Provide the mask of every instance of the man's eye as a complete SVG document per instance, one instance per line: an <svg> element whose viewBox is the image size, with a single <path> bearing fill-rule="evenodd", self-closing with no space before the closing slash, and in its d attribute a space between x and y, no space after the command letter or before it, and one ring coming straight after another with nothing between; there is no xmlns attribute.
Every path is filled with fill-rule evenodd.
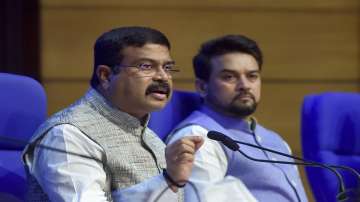
<svg viewBox="0 0 360 202"><path fill-rule="evenodd" d="M247 76L249 77L247 78L254 80L260 77L259 76L258 74L251 74Z"/></svg>
<svg viewBox="0 0 360 202"><path fill-rule="evenodd" d="M175 65L171 64L167 64L163 66L163 68L165 71L169 71L173 70Z"/></svg>
<svg viewBox="0 0 360 202"><path fill-rule="evenodd" d="M236 79L235 76L231 75L223 75L221 78L226 81L231 81Z"/></svg>
<svg viewBox="0 0 360 202"><path fill-rule="evenodd" d="M139 63L138 68L141 70L148 70L152 69L152 64L144 63L140 64Z"/></svg>

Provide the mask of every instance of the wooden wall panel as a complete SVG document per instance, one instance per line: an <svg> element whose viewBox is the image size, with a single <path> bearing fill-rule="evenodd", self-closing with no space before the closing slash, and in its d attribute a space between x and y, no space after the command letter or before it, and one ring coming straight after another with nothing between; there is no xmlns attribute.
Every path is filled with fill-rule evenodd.
<svg viewBox="0 0 360 202"><path fill-rule="evenodd" d="M92 9L88 10L66 9L50 9L43 11L43 41L42 45L43 65L43 74L44 79L65 78L89 78L92 67L92 46L97 36L104 31L114 27L126 25L145 25L158 28L168 35L173 45L173 56L181 67L180 78L193 78L191 64L191 59L196 52L201 42L217 36L229 33L242 33L252 37L257 40L264 51L265 59L264 78L289 79L348 79L353 80L359 78L359 55L358 26L360 22L357 13L319 13L297 12L292 13L284 12L243 12L220 10L215 10L195 12L194 10L179 11L136 9L132 10L112 9L100 10Z"/></svg>
<svg viewBox="0 0 360 202"><path fill-rule="evenodd" d="M47 94L48 108L48 114L50 115L68 106L85 94L85 93L89 87L89 85L87 81L81 82L61 82L63 81L57 82L52 82L46 82L44 86L45 86L46 96Z"/></svg>
<svg viewBox="0 0 360 202"><path fill-rule="evenodd" d="M274 1L262 0L228 0L224 1L218 0L204 0L194 1L190 0L174 1L154 0L150 1L146 0L136 0L138 1L124 0L120 1L116 0L46 0L42 0L42 5L45 7L115 7L147 7L152 8L157 7L172 8L170 7L183 8L199 8L197 9L212 7L217 8L222 7L263 9L333 9L340 10L338 9L355 10L359 5L359 0L311 0L313 1L294 0L290 1L286 0L278 0Z"/></svg>

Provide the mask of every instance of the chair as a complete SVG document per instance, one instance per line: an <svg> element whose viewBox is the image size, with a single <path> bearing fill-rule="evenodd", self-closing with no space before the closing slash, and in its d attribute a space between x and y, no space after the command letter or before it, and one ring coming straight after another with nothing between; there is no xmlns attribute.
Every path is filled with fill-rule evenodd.
<svg viewBox="0 0 360 202"><path fill-rule="evenodd" d="M324 163L349 166L360 172L360 93L331 92L325 93L309 95L304 98L302 109L301 136L302 138L302 149L304 158L310 160ZM316 201L335 202L338 184L336 177L333 173L321 168L306 168L306 172ZM347 189L351 189L360 188L357 179L352 173L347 171L339 170L344 178L345 184Z"/></svg>
<svg viewBox="0 0 360 202"><path fill-rule="evenodd" d="M4 73L0 73L0 157L0 201L24 201L26 192L26 176L23 164L21 160L21 154L25 145L36 129L46 118L46 96L43 87L36 81L29 77Z"/></svg>
<svg viewBox="0 0 360 202"><path fill-rule="evenodd" d="M151 113L151 117L150 119L149 126L163 141L166 137L177 124L189 115L193 111L199 107L201 103L201 98L197 93L184 91L174 90L172 97L168 104L161 110L156 112Z"/></svg>

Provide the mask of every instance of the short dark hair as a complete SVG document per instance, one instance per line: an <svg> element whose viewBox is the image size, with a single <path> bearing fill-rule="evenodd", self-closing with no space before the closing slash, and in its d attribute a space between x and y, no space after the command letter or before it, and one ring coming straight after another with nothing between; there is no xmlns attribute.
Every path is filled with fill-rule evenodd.
<svg viewBox="0 0 360 202"><path fill-rule="evenodd" d="M194 56L193 61L193 66L196 78L201 79L205 81L208 81L212 70L210 60L214 57L230 53L238 52L245 53L252 55L256 60L259 66L260 71L263 62L262 53L260 49L255 41L245 36L241 35L225 35L227 36L220 37L203 43L197 55Z"/></svg>
<svg viewBox="0 0 360 202"><path fill-rule="evenodd" d="M161 32L157 30L151 28L145 27L131 26L133 27L122 27L111 30L102 34L96 41L94 47L94 61L93 74L90 83L94 89L99 84L99 80L96 74L96 70L99 65L106 65L112 68L121 63L122 59L123 59L122 50L127 47L132 46L137 47L141 47L148 43L160 44L166 46L170 51L170 43L166 36Z"/></svg>

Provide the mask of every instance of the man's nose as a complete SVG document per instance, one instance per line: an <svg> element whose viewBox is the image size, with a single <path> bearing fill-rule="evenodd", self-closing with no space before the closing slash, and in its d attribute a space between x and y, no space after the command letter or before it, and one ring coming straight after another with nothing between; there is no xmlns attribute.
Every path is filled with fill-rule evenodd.
<svg viewBox="0 0 360 202"><path fill-rule="evenodd" d="M250 82L246 76L241 76L238 81L237 84L237 89L249 89L250 87Z"/></svg>
<svg viewBox="0 0 360 202"><path fill-rule="evenodd" d="M154 74L154 78L157 80L168 80L170 77L168 73L161 67L160 68L156 68Z"/></svg>

